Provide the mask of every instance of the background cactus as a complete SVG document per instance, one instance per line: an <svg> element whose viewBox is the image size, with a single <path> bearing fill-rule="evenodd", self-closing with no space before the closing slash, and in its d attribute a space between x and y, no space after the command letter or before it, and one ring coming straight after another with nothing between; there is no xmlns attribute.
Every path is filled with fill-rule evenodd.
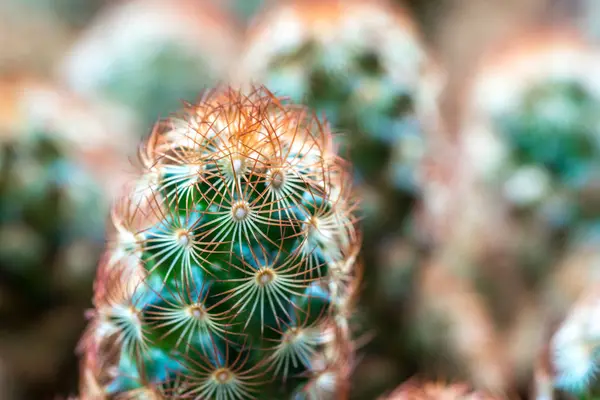
<svg viewBox="0 0 600 400"><path fill-rule="evenodd" d="M169 119L155 128L143 151L144 171L127 195L114 207L113 220L116 231L97 276L94 315L82 344L84 353L82 378L84 399L102 395L126 397L163 390L193 398L238 399L255 398L329 398L343 388L353 358L347 320L356 283L354 263L359 243L353 214L355 208L347 165L333 152L331 132L306 109L282 102L261 87L248 94L223 88L205 94L199 103L189 107L183 116Z"/></svg>
<svg viewBox="0 0 600 400"><path fill-rule="evenodd" d="M178 110L184 101L194 101L198 92L217 83L222 79L235 55L238 44L238 28L234 20L225 12L208 0L194 1L143 0L116 4L104 10L93 22L74 45L58 68L60 79L70 89L88 98L109 100L124 105L141 121L140 135L152 126L158 119Z"/></svg>
<svg viewBox="0 0 600 400"><path fill-rule="evenodd" d="M555 378L555 386L559 388L586 398L593 398L592 395L598 395L598 382L597 371L600 360L600 334L597 323L600 306L597 284L590 284L566 317L553 336L549 347L549 359Z"/></svg>
<svg viewBox="0 0 600 400"><path fill-rule="evenodd" d="M354 167L354 179L361 198L361 227L364 233L365 286L358 304L371 338L364 350L375 361L379 357L389 361L383 373L370 375L370 359L357 366L356 376L364 376L365 384L355 383L353 394L360 398L374 398L386 383L382 376L394 376L391 380L397 382L406 366L405 360L411 346L400 342L406 335L397 333L404 329L406 299L410 296L414 272L427 250L428 238L421 234L418 208L422 195L428 147L442 145L445 133L439 119L437 100L443 81L443 75L435 63L412 18L406 10L386 1L299 0L275 3L264 9L250 25L241 57L234 69L234 79L243 84L259 82L275 93L307 104L332 125L340 151L350 159Z"/></svg>
<svg viewBox="0 0 600 400"><path fill-rule="evenodd" d="M541 40L541 34L531 36L519 47L513 47L511 51L494 59L478 82L477 90L472 100L477 108L490 118L491 128L500 143L500 164L491 165L486 172L489 179L499 179L504 182L499 185L505 198L516 213L531 213L551 232L563 231L599 214L597 204L598 142L598 119L596 109L599 102L599 87L593 72L600 62L600 55L574 34L562 31L551 33ZM509 74L500 74L497 68L506 68L507 64L511 66ZM537 67L545 64L551 66L541 71Z"/></svg>
<svg viewBox="0 0 600 400"><path fill-rule="evenodd" d="M126 147L127 137L116 143L110 141L106 133L116 128L117 114L108 109L98 110L50 85L23 77L14 82L0 82L0 90L3 94L0 128L0 275L0 338L0 358L16 376L28 382L24 397L37 397L38 385L52 379L58 365L63 365L73 359L65 350L74 347L84 325L81 307L88 305L95 268L104 246L105 224L112 187L108 181L118 182L120 173L125 173L121 144ZM28 366L23 353L25 348L43 359L34 367ZM44 339L36 338L40 329L45 332Z"/></svg>
<svg viewBox="0 0 600 400"><path fill-rule="evenodd" d="M590 47L576 34L563 28L522 35L504 51L484 60L481 72L476 77L468 115L471 120L469 131L464 137L466 155L478 185L487 191L486 210L494 208L499 211L487 222L498 226L493 245L490 240L487 250L474 256L481 259L492 252L503 252L505 259L513 264L512 278L520 282L521 290L539 289L564 258L583 241L592 240L597 228L600 173L598 138L600 133L596 109L600 105L599 88L594 72L600 64L600 53ZM479 231L480 237L486 237L485 232ZM489 217L495 213L485 212Z"/></svg>
<svg viewBox="0 0 600 400"><path fill-rule="evenodd" d="M410 17L403 11L384 1L329 1L295 1L273 5L257 17L248 33L248 38L234 77L243 82L260 82L276 93L305 103L327 118L339 134L337 140L352 159L360 180L376 193L385 204L379 206L387 212L406 213L411 201L418 194L418 163L425 147L422 116L435 117L435 106L432 102L438 94L440 77L434 69L432 61ZM394 189L403 196L390 197Z"/></svg>

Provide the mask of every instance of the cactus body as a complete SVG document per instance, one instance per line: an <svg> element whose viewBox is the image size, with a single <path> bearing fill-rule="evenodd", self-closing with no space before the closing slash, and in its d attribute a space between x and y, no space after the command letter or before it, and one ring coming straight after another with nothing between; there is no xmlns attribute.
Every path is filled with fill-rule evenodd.
<svg viewBox="0 0 600 400"><path fill-rule="evenodd" d="M554 385L558 388L581 396L585 394L597 395L599 389L597 373L600 360L598 355L600 350L600 333L597 322L600 309L600 303L598 297L598 286L597 282L589 285L567 315L565 319L554 334L550 343L549 359L554 371Z"/></svg>
<svg viewBox="0 0 600 400"><path fill-rule="evenodd" d="M519 280L523 291L543 283L558 265L580 242L589 240L598 226L600 186L600 140L599 120L596 110L600 103L600 90L595 71L600 64L600 54L582 40L580 36L566 30L531 32L508 43L502 51L493 52L489 58L484 58L480 71L475 76L467 113L466 128L463 138L465 157L480 193L485 193L479 219L483 222L473 235L486 242L466 257L479 265L490 252L503 253L513 266L510 279ZM490 225L498 227L491 236L485 232ZM505 301L499 295L494 302L499 305Z"/></svg>
<svg viewBox="0 0 600 400"><path fill-rule="evenodd" d="M366 286L360 304L365 309L365 323L379 333L366 352L378 353L401 364L400 351L391 352L395 338L398 323L406 315L398 313L398 304L408 296L409 286L389 277L393 276L405 278L412 274L422 254L413 211L422 194L422 167L432 127L438 125L436 102L441 77L433 67L433 61L409 15L388 1L298 0L273 4L258 15L250 29L235 76L242 83L259 82L275 93L307 104L332 125L342 152L349 157L355 168L354 180L361 197L361 222L364 233L364 259L369 268L365 272ZM373 390L357 384L356 396L373 396Z"/></svg>
<svg viewBox="0 0 600 400"><path fill-rule="evenodd" d="M486 115L498 148L498 157L491 157L483 173L486 179L495 183L511 208L517 213L531 216L553 232L572 228L599 215L597 204L599 194L600 166L598 159L600 152L600 120L596 111L600 101L600 86L596 81L594 71L600 63L600 54L571 33L559 32L544 38L539 35L531 35L519 45L491 59L477 80L473 98L473 109Z"/></svg>
<svg viewBox="0 0 600 400"><path fill-rule="evenodd" d="M207 93L199 104L191 106L183 117L170 119L155 129L143 153L144 173L112 213L117 233L98 272L95 299L96 312L84 341L83 394L91 398L94 390L106 396L130 398L136 393L165 390L177 398L211 399L284 398L328 398L341 389L350 358L347 315L354 279L354 263L358 242L353 219L354 201L351 195L347 167L333 152L330 133L304 108L284 104L261 88L247 95L226 88Z"/></svg>

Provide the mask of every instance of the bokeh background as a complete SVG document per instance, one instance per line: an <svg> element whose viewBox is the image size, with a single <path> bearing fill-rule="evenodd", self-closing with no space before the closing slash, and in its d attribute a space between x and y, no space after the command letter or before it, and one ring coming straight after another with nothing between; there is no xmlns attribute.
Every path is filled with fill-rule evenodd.
<svg viewBox="0 0 600 400"><path fill-rule="evenodd" d="M185 101L194 101L202 90L221 83L263 83L276 93L308 104L331 122L339 137L340 151L355 163L356 184L363 200L364 279L355 317L357 357L352 384L352 399L379 399L409 379L465 383L503 398L572 398L560 388L580 379L567 370L597 365L599 334L560 336L561 328L592 321L600 271L598 224L600 193L600 4L595 0L419 0L393 1L347 0L0 0L0 399L56 399L78 394L77 348L91 303L95 268L103 247L110 204L137 164L137 146L158 118L178 110ZM578 359L556 356L557 351L582 352Z"/></svg>

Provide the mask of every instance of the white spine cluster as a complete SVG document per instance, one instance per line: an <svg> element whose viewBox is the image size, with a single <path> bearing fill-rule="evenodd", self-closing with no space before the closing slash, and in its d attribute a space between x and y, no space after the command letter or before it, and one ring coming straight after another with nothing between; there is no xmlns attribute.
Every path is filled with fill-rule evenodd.
<svg viewBox="0 0 600 400"><path fill-rule="evenodd" d="M555 387L569 391L579 393L585 391L594 380L600 367L600 297L599 286L595 285L590 288L573 307L553 337L551 343L551 359L555 372Z"/></svg>

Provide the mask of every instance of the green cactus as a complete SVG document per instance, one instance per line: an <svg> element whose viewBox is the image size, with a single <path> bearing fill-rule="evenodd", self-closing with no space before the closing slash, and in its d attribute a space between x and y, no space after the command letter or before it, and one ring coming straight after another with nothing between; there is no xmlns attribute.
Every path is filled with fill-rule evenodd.
<svg viewBox="0 0 600 400"><path fill-rule="evenodd" d="M96 312L83 342L82 393L88 396L127 398L164 391L176 398L247 399L328 398L343 388L352 352L347 319L355 285L354 262L359 243L354 226L354 202L348 181L348 168L332 151L330 131L303 108L283 103L263 88L247 94L229 89L219 89L205 95L200 103L190 107L182 117L171 118L155 128L143 152L144 172L123 200L114 206L113 221L117 232L97 275L95 298Z"/></svg>
<svg viewBox="0 0 600 400"><path fill-rule="evenodd" d="M546 81L528 88L515 112L497 117L498 127L510 145L510 159L506 166L508 179L528 175L538 180L544 186L536 197L528 198L515 204L517 208L534 210L551 228L558 229L571 226L581 220L598 214L597 203L590 198L596 174L600 171L600 118L597 112L598 98L576 80L566 79L559 81Z"/></svg>
<svg viewBox="0 0 600 400"><path fill-rule="evenodd" d="M38 131L25 134L14 140L2 145L2 163L0 175L0 221L3 241L0 247L0 262L5 265L4 269L11 268L14 273L35 281L30 283L40 290L47 288L47 274L43 272L47 267L48 261L56 258L60 249L83 238L101 244L104 233L99 187L94 183L94 179L79 168L75 162L64 155L56 144L55 133L47 131Z"/></svg>
<svg viewBox="0 0 600 400"><path fill-rule="evenodd" d="M106 215L109 211L110 199L127 168L119 159L124 158L130 141L126 135L118 135L120 127L129 125L116 110L110 107L96 107L50 84L24 76L0 81L0 90L3 94L0 106L0 310L1 328L0 363L10 371L16 393L23 398L45 398L72 382L63 378L66 365L75 361L73 351L86 322L80 310L89 307L96 267L105 246L106 228ZM33 358L23 358L22 353L29 351Z"/></svg>
<svg viewBox="0 0 600 400"><path fill-rule="evenodd" d="M76 43L63 65L62 75L65 82L72 90L90 97L108 100L124 106L137 116L145 129L151 127L158 119L178 110L184 101L193 102L198 92L217 83L222 79L228 63L235 53L237 28L231 18L209 4L190 1L173 2L155 1L134 1L112 7L98 17Z"/></svg>

